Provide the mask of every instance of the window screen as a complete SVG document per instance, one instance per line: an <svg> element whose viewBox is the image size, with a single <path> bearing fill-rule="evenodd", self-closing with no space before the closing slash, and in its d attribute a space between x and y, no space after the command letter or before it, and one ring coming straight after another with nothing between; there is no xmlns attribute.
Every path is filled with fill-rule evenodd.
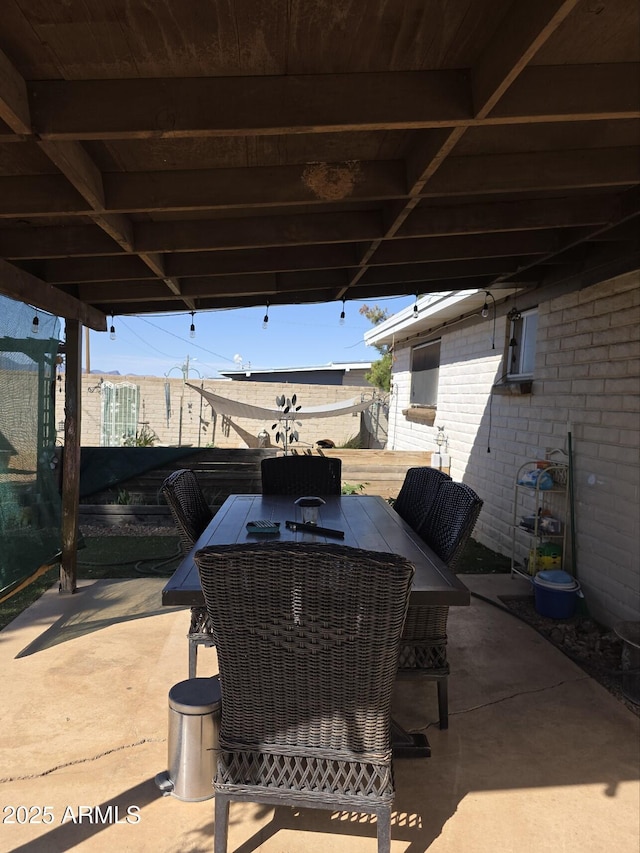
<svg viewBox="0 0 640 853"><path fill-rule="evenodd" d="M412 351L412 364L411 405L419 405L436 406L437 402L440 359L440 340L414 347Z"/></svg>

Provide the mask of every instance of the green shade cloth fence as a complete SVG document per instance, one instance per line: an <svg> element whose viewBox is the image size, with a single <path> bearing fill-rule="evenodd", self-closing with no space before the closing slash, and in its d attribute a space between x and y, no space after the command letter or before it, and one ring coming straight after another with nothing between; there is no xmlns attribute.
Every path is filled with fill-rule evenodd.
<svg viewBox="0 0 640 853"><path fill-rule="evenodd" d="M55 447L57 437L55 419L56 367L60 337L60 320L38 310L0 295L0 595L34 573L39 567L52 560L60 549L61 508Z"/></svg>

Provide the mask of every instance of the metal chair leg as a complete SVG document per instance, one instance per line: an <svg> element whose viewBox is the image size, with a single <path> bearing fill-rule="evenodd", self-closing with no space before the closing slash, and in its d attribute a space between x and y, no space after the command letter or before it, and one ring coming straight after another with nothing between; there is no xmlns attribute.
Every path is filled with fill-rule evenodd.
<svg viewBox="0 0 640 853"><path fill-rule="evenodd" d="M214 853L226 853L227 849L228 833L228 823L230 798L224 795L216 794L214 808Z"/></svg>
<svg viewBox="0 0 640 853"><path fill-rule="evenodd" d="M196 639L189 638L189 678L195 678L197 670L197 661L198 643Z"/></svg>
<svg viewBox="0 0 640 853"><path fill-rule="evenodd" d="M437 679L439 723L439 727L441 730L448 729L448 677Z"/></svg>

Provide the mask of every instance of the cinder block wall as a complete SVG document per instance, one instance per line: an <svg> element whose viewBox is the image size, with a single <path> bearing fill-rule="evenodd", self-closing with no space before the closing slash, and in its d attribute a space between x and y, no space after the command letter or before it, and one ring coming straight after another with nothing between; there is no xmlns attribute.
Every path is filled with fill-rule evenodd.
<svg viewBox="0 0 640 853"><path fill-rule="evenodd" d="M257 435L264 428L269 434L271 443L275 445L275 432L271 428L274 420L258 420L228 417L213 412L211 407L196 390L183 385L182 379L147 376L121 376L91 374L82 376L81 444L85 446L99 446L101 435L101 381L116 383L130 382L140 388L139 427L144 423L159 437L155 445L172 446L180 444L195 447L242 448L259 446ZM265 408L275 407L275 397L281 394L298 396L297 402L305 408L372 396L371 386L359 387L284 384L193 379L192 383L221 396ZM304 420L298 428L300 448L313 447L318 439L329 438L339 446L360 433L360 412L329 418ZM64 392L56 395L56 423L64 420ZM167 407L166 382L169 386L169 403Z"/></svg>
<svg viewBox="0 0 640 853"><path fill-rule="evenodd" d="M640 371L640 273L635 272L539 304L538 342L532 395L506 396L491 393L492 385L501 378L506 329L504 318L496 323L495 349L491 348L490 320L442 335L440 379L437 411L434 427L408 422L400 412L409 405L410 375L410 347L395 351L394 390L390 403L389 448L436 451L436 426L445 426L453 479L465 480L485 501L474 535L484 544L504 554L510 554L515 473L522 461L543 457L549 448L567 449L567 434L571 430L575 465L576 568L591 613L604 624L640 617Z"/></svg>

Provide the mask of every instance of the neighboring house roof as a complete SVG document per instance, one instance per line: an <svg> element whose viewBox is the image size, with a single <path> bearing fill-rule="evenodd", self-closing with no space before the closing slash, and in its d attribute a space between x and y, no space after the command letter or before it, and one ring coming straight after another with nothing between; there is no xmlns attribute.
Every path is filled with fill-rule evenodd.
<svg viewBox="0 0 640 853"><path fill-rule="evenodd" d="M364 334L365 345L388 345L412 337L421 332L425 333L435 328L469 314L480 312L487 298L485 289L478 290L450 291L429 294L419 297L411 304L401 311L394 314ZM516 292L517 288L510 288L493 292L495 298L500 300ZM489 305L494 304L490 300Z"/></svg>
<svg viewBox="0 0 640 853"><path fill-rule="evenodd" d="M312 374L309 382L316 382L315 374L331 374L335 375L358 371L363 373L371 369L371 361L366 362L330 363L324 365L310 366L296 366L273 368L257 368L246 367L241 369L220 371L222 376L235 380L270 381L272 377L280 378L283 374L294 375L299 379L306 374Z"/></svg>

